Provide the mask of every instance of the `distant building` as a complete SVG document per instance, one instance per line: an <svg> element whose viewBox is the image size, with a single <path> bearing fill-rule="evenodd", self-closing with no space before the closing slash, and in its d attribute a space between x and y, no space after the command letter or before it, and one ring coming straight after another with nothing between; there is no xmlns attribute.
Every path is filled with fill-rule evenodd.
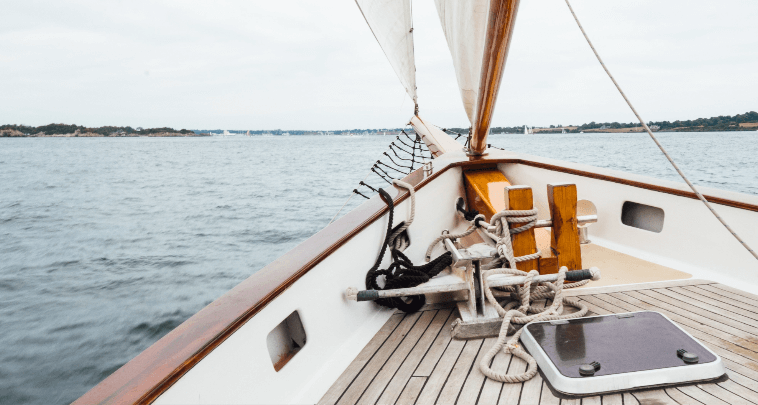
<svg viewBox="0 0 758 405"><path fill-rule="evenodd" d="M654 131L658 131L660 130L660 126L656 125L650 125L648 126L651 131L656 132Z"/></svg>

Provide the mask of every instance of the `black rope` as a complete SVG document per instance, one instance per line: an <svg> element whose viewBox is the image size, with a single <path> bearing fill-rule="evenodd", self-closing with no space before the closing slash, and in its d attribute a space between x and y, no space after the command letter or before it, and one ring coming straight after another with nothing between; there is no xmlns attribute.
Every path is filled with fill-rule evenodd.
<svg viewBox="0 0 758 405"><path fill-rule="evenodd" d="M363 181L362 181L358 184L365 186L374 192L378 192L378 190L377 190L368 184Z"/></svg>
<svg viewBox="0 0 758 405"><path fill-rule="evenodd" d="M403 140L398 137L397 141L398 140L401 143L407 147L412 148L413 150L414 146L409 145L404 142L403 141ZM409 151L408 153L410 153Z"/></svg>
<svg viewBox="0 0 758 405"><path fill-rule="evenodd" d="M377 160L377 164L376 162L373 167L381 171L386 177L387 178L391 180L394 179L392 176L380 167L378 165L379 162ZM376 174L376 171L375 172ZM391 184L391 181L390 182Z"/></svg>
<svg viewBox="0 0 758 405"><path fill-rule="evenodd" d="M481 226L480 223L483 222L486 224L485 220L481 218L475 218L480 214L477 210L473 208L466 210L464 204L464 200L461 198L459 198L456 204L456 209L463 214L465 220L470 221L476 219L475 225L478 227Z"/></svg>
<svg viewBox="0 0 758 405"><path fill-rule="evenodd" d="M361 193L356 189L354 189L353 192L367 199L371 199L370 198Z"/></svg>
<svg viewBox="0 0 758 405"><path fill-rule="evenodd" d="M370 170L376 174L380 177L385 181L390 184L392 184L391 181L386 178L380 173L375 170L376 166L372 166L372 167Z"/></svg>
<svg viewBox="0 0 758 405"><path fill-rule="evenodd" d="M405 168L407 169L411 169L411 167L409 166L402 165L394 161L394 160L387 152L383 152L383 154L389 158L392 163L399 167Z"/></svg>
<svg viewBox="0 0 758 405"><path fill-rule="evenodd" d="M389 210L388 226L383 244L375 263L366 275L366 288L372 290L385 290L414 287L428 281L452 264L452 254L448 252L421 266L415 266L403 253L391 247L392 264L386 269L378 269L390 242L394 212L394 203L388 193L381 188L378 193L388 206ZM416 312L426 303L424 294L406 297L407 301L399 297L377 299L375 302L380 305L392 308L397 308L405 312ZM378 281L379 276L384 276L385 284L383 288L379 286Z"/></svg>
<svg viewBox="0 0 758 405"><path fill-rule="evenodd" d="M393 143L391 143L390 146L390 150L400 159L406 161L410 161L410 159L406 159L401 157L398 155L397 154L393 148L393 146L399 150L406 153L409 153L402 148L398 146Z"/></svg>
<svg viewBox="0 0 758 405"><path fill-rule="evenodd" d="M393 167L388 165L381 161L377 161L377 164L380 164L388 168L398 172L405 175L409 173L404 172Z"/></svg>

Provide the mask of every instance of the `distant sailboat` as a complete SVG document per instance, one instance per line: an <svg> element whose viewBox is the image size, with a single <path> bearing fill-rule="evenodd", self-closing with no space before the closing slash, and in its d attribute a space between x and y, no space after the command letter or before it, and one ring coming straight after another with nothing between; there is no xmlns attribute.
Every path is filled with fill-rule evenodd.
<svg viewBox="0 0 758 405"><path fill-rule="evenodd" d="M228 136L232 135L228 130L224 130L223 132L223 136Z"/></svg>
<svg viewBox="0 0 758 405"><path fill-rule="evenodd" d="M562 128L562 132L560 133L564 134L568 133L567 132L566 133L565 128Z"/></svg>

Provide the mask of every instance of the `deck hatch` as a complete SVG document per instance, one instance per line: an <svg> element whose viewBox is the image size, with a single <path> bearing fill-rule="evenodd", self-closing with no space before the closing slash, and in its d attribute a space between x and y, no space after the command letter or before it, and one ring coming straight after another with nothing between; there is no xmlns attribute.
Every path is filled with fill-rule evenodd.
<svg viewBox="0 0 758 405"><path fill-rule="evenodd" d="M622 207L621 221L625 225L653 232L659 233L663 230L664 219L665 215L663 209L652 206L629 201L625 201Z"/></svg>
<svg viewBox="0 0 758 405"><path fill-rule="evenodd" d="M277 372L283 368L302 348L306 343L306 334L298 312L294 311L271 331L268 335L266 341L271 360L275 370Z"/></svg>
<svg viewBox="0 0 758 405"><path fill-rule="evenodd" d="M541 322L528 325L522 337L524 344L537 361L556 390L571 394L599 393L639 387L713 379L721 377L725 373L720 358L660 313L644 311L635 313L631 316L610 315L572 319L565 323ZM683 361L681 353L682 349L698 358L697 365ZM591 377L581 373L582 366L598 364L597 369Z"/></svg>

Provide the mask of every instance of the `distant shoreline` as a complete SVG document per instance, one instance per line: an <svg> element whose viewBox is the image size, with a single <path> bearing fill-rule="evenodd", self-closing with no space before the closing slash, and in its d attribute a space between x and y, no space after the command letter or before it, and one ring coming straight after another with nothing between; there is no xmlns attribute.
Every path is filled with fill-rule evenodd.
<svg viewBox="0 0 758 405"><path fill-rule="evenodd" d="M94 133L74 134L54 134L50 135L44 134L16 134L10 135L0 130L0 138L70 138L74 137L87 138L101 137L106 138L123 138L130 137L128 138L148 137L152 138L156 137L160 138L173 137L208 137L212 135L205 133L198 134L194 133L154 133L142 135L133 133L129 134L107 135Z"/></svg>

